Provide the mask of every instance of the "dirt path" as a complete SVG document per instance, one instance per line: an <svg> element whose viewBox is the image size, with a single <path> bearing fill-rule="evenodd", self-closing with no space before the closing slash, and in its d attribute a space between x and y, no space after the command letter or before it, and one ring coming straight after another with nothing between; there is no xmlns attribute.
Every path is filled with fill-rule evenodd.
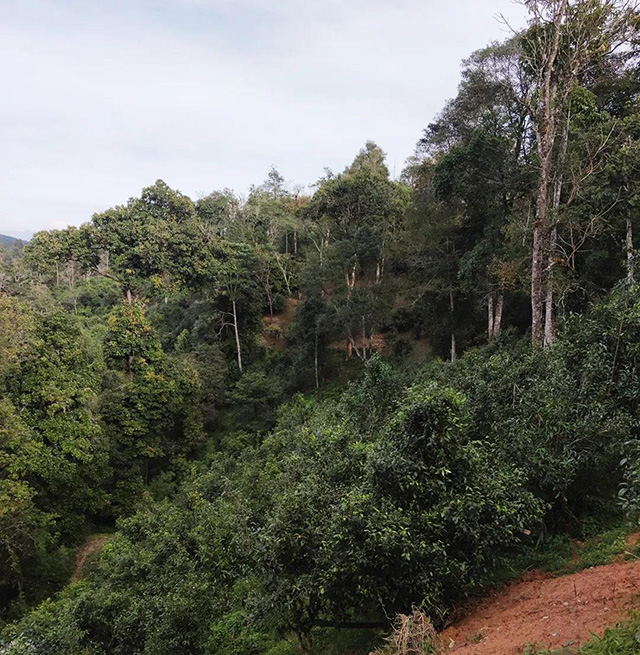
<svg viewBox="0 0 640 655"><path fill-rule="evenodd" d="M534 573L520 581L508 585L498 593L477 603L464 618L442 632L444 646L457 655L514 655L523 653L527 644L542 644L561 653L571 653L590 638L591 633L602 634L605 628L625 617L634 597L640 594L640 562L616 562L612 564L584 570L574 574L557 577Z"/></svg>
<svg viewBox="0 0 640 655"><path fill-rule="evenodd" d="M71 579L71 583L76 582L82 577L84 567L89 556L100 551L111 535L105 534L100 535L95 535L89 538L83 546L79 550L76 559L75 567Z"/></svg>

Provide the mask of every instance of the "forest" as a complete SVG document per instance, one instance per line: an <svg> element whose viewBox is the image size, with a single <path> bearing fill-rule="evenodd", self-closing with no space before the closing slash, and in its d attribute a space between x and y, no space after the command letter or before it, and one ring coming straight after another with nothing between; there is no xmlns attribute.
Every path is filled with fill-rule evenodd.
<svg viewBox="0 0 640 655"><path fill-rule="evenodd" d="M397 615L419 610L439 631L454 607L565 539L584 539L619 525L637 525L640 502L640 287L635 263L640 219L640 18L635 4L613 0L527 0L528 24L464 60L458 92L424 130L400 177L392 178L381 146L368 141L342 172L326 172L307 192L273 169L244 196L225 188L191 199L160 179L133 197L66 229L37 232L29 242L0 242L0 654L7 655L319 655L397 653L384 639ZM77 551L94 539L100 542L78 571Z"/></svg>

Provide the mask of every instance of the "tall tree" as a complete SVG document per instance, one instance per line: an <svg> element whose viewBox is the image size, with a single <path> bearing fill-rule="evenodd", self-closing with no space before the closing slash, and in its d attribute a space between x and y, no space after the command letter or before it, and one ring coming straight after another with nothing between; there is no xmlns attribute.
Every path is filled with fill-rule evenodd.
<svg viewBox="0 0 640 655"><path fill-rule="evenodd" d="M523 0L531 16L528 28L520 37L522 64L533 81L522 101L529 111L536 139L538 173L535 200L536 213L532 231L531 276L532 340L535 346L554 343L555 338L555 323L553 307L553 261L557 238L557 216L562 190L562 171L566 154L571 117L568 100L571 92L579 77L593 61L610 53L627 37L630 23L630 3L613 0Z"/></svg>

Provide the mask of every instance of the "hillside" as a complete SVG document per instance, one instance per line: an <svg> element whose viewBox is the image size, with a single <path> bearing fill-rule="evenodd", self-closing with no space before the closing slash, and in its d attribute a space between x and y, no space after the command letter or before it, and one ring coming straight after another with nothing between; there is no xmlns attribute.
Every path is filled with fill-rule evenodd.
<svg viewBox="0 0 640 655"><path fill-rule="evenodd" d="M78 226L38 232L27 244L11 239L0 258L0 654L5 655L367 655L432 655L426 639L441 631L457 655L520 655L528 642L570 650L638 606L640 550L625 538L637 530L640 507L640 290L637 253L640 197L640 16L631 5L613 0L526 0L529 23L464 59L458 92L416 138L415 152L400 175L392 174L382 147L367 140L346 165L304 188L289 181L274 167L245 194L214 188L194 199L159 178L131 198L117 198ZM418 643L408 650L402 626L417 626Z"/></svg>
<svg viewBox="0 0 640 655"><path fill-rule="evenodd" d="M0 234L0 245L12 248L18 248L24 246L27 242L21 239L14 237L6 235Z"/></svg>

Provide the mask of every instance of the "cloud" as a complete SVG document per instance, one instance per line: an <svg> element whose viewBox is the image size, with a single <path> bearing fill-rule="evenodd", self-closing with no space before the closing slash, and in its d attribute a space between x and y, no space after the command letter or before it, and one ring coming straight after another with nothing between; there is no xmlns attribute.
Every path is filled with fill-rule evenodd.
<svg viewBox="0 0 640 655"><path fill-rule="evenodd" d="M86 221L91 213L122 202L159 177L190 195L228 186L244 192L252 182L260 182L274 163L288 179L308 184L321 175L325 166L341 170L367 138L375 139L389 154L389 165L399 171L421 132L458 86L460 60L473 50L507 34L494 17L500 10L522 23L522 8L506 0L397 0L394 4L377 0L136 0L93 3L79 0L5 1L0 8L0 60L5 62L5 94L0 109L0 230L33 230Z"/></svg>

